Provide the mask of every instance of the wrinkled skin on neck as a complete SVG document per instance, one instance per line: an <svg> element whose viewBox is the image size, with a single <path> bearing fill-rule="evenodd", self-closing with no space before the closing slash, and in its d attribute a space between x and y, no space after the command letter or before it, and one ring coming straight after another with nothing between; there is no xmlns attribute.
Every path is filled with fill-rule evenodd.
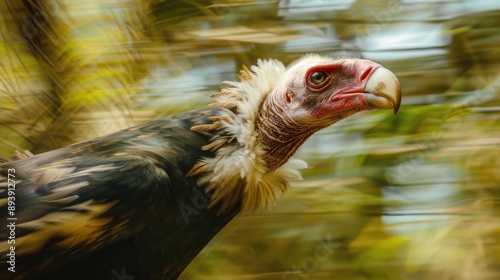
<svg viewBox="0 0 500 280"><path fill-rule="evenodd" d="M298 148L312 135L319 130L329 126L336 122L353 114L359 110L354 109L348 110L333 116L327 120L317 121L313 123L309 123L299 118L295 118L289 114L281 99L276 96L270 96L263 104L261 112L256 121L256 127L258 135L258 139L265 151L264 158L268 167L268 172L273 171L287 162L290 157L294 155Z"/></svg>

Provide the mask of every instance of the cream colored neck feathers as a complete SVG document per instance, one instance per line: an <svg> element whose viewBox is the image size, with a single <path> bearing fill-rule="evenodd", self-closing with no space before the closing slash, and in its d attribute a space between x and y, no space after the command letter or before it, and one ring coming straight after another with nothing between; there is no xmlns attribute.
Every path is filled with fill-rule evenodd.
<svg viewBox="0 0 500 280"><path fill-rule="evenodd" d="M198 186L207 186L205 190L213 193L209 207L221 202L221 213L226 212L241 200L242 210L254 210L260 206L269 207L275 204L276 190L283 191L289 188L289 180L299 180L303 178L298 170L308 167L304 161L290 158L301 144L316 130L312 131L284 117L286 113L271 100L267 100L268 95L276 88L286 72L285 66L277 60L259 60L257 66L252 66L251 71L245 67L240 72L240 82L225 82L232 88L224 89L213 96L218 101L208 106L225 108L222 115L211 117L212 124L194 126L192 130L213 135L211 143L202 148L215 153L215 158L203 158L193 167L187 176L198 176Z"/></svg>

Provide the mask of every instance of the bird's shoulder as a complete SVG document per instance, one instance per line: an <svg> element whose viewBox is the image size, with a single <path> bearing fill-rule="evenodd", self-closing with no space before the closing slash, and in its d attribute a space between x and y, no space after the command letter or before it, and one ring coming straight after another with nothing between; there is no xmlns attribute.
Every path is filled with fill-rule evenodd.
<svg viewBox="0 0 500 280"><path fill-rule="evenodd" d="M27 264L32 257L39 269L50 266L54 267L54 261L62 264L71 259L66 256L78 258L93 253L94 249L101 248L133 236L144 227L150 227L155 217L164 219L165 213L171 213L172 219L179 219L183 223L182 216L172 213L180 202L195 185L195 181L185 177L189 170L201 157L210 156L210 152L202 151L201 147L209 142L208 136L191 130L192 126L209 123L210 116L217 114L218 108L196 110L154 121L101 137L51 151L0 164L0 204L2 223L6 222L11 209L16 221L16 241L20 244L18 254L23 256ZM7 255L8 236L3 233L0 239L2 245L2 257ZM40 254L44 254L47 258L40 263Z"/></svg>

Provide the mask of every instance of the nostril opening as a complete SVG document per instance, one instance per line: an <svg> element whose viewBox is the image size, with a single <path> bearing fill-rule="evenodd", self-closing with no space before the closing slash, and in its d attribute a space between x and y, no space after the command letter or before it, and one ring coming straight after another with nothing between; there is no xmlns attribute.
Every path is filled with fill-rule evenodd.
<svg viewBox="0 0 500 280"><path fill-rule="evenodd" d="M361 80L362 82L366 79L367 79L370 74L371 73L373 68L371 67L370 67L364 71L361 76Z"/></svg>

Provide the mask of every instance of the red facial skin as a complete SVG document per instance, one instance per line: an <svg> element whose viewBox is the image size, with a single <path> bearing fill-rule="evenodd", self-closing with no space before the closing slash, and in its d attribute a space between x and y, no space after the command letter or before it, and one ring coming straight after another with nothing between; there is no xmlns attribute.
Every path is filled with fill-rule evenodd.
<svg viewBox="0 0 500 280"><path fill-rule="evenodd" d="M303 105L313 118L323 118L329 115L338 114L342 112L351 110L358 111L371 109L365 97L366 92L365 87L368 80L372 73L382 66L369 60L341 60L329 65L323 65L310 68L306 73L305 77L303 77L307 92L306 95L314 97L314 102L309 98L303 98ZM324 71L328 76L321 84L315 84L310 81L310 75L318 71Z"/></svg>

